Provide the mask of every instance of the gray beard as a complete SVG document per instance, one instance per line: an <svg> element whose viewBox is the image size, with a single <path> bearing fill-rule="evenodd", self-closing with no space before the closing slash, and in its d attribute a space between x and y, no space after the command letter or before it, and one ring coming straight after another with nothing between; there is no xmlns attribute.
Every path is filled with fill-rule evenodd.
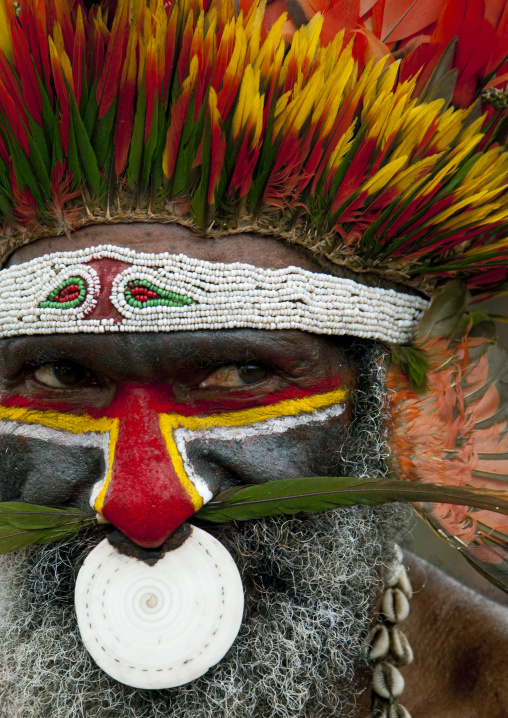
<svg viewBox="0 0 508 718"><path fill-rule="evenodd" d="M97 534L60 547L35 547L1 557L0 570L2 589L0 620L0 717L5 718L69 718L76 715L91 718L246 718L277 718L354 716L356 700L368 686L357 686L358 672L366 666L364 646L375 597L380 588L380 569L394 558L394 544L407 523L406 509L354 507L300 519L280 517L222 527L213 531L232 554L241 572L246 590L246 613L238 638L223 660L200 679L181 687L165 691L142 691L117 683L97 667L80 641L73 604L73 580L85 554L97 543Z"/></svg>

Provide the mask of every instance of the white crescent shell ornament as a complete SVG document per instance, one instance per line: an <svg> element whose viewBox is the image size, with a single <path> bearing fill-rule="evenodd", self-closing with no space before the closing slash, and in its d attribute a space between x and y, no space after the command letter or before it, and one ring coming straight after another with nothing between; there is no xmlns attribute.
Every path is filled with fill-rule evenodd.
<svg viewBox="0 0 508 718"><path fill-rule="evenodd" d="M230 554L222 544L205 531L192 526L191 534L181 546L167 553L153 566L120 553L105 539L89 554L78 574L75 591L75 604L79 629L85 646L98 665L116 681L141 689L164 689L183 685L200 677L223 658L235 640L242 622L244 599L242 582L237 568Z"/></svg>

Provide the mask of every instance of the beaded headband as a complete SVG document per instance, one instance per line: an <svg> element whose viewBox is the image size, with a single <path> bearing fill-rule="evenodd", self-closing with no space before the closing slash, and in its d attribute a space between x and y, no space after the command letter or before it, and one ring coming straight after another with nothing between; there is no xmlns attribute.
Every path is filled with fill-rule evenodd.
<svg viewBox="0 0 508 718"><path fill-rule="evenodd" d="M179 222L205 237L252 231L300 244L330 261L357 271L370 271L431 294L445 279L460 278L476 296L500 291L506 286L508 251L507 157L501 146L507 101L499 86L506 74L507 18L475 2L460 10L458 0L440 0L422 13L414 4L401 17L386 0L348 5L347 13L333 0L317 3L325 15L315 14L305 2L291 2L291 22L276 8L255 0L226 1L192 0L119 0L86 8L81 0L0 0L0 255L5 259L15 248L43 236L64 234L90 223L138 221ZM474 103L488 83L482 118ZM482 42L469 42L480 27Z"/></svg>
<svg viewBox="0 0 508 718"><path fill-rule="evenodd" d="M214 263L182 255L140 253L124 248L103 245L90 249L53 253L0 271L0 337L40 334L69 333L185 331L203 329L251 328L260 329L297 329L318 334L348 335L373 338L392 343L403 343L411 341L414 328L428 302L422 298L387 289L366 286L349 279L311 272L295 266L273 270L242 263Z"/></svg>

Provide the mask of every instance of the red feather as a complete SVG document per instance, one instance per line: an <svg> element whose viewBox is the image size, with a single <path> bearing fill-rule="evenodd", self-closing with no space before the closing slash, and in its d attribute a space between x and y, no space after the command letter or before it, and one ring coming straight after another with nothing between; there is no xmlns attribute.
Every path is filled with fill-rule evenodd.
<svg viewBox="0 0 508 718"><path fill-rule="evenodd" d="M485 10L484 17L496 28L504 11L506 14L507 5L505 0L485 0Z"/></svg>
<svg viewBox="0 0 508 718"><path fill-rule="evenodd" d="M67 88L64 79L60 61L54 49L50 46L51 62L53 73L54 84L57 96L59 100L61 108L60 129L60 133L64 154L68 154L69 138L70 105Z"/></svg>
<svg viewBox="0 0 508 718"><path fill-rule="evenodd" d="M358 24L360 8L360 0L341 0L333 5L328 11L323 14L323 25L320 36L322 45L326 46L333 40L340 30L344 30L345 34L344 39L345 43L349 42Z"/></svg>
<svg viewBox="0 0 508 718"><path fill-rule="evenodd" d="M96 96L99 109L98 119L100 120L108 111L116 98L122 70L129 33L129 7L130 3L126 0L121 0L121 10L116 14L107 50L103 68L98 82Z"/></svg>
<svg viewBox="0 0 508 718"><path fill-rule="evenodd" d="M381 41L389 43L401 41L420 32L429 25L438 20L443 4L443 0L386 0L381 33Z"/></svg>
<svg viewBox="0 0 508 718"><path fill-rule="evenodd" d="M180 52L178 63L179 84L182 85L188 73L190 60L191 60L191 50L193 35L193 16L192 12L189 12L181 41Z"/></svg>
<svg viewBox="0 0 508 718"><path fill-rule="evenodd" d="M171 109L171 122L167 134L165 150L165 160L166 165L164 169L166 176L171 178L174 173L175 165L180 145L183 128L189 112L189 105L195 90L195 77L189 77L188 85L182 90L182 93Z"/></svg>
<svg viewBox="0 0 508 718"><path fill-rule="evenodd" d="M13 44L13 48L15 63L21 82L22 86L23 99L29 114L38 125L42 126L42 100L37 80L34 66L24 37L18 32L19 37Z"/></svg>
<svg viewBox="0 0 508 718"><path fill-rule="evenodd" d="M218 113L210 113L211 131L211 147L210 172L207 197L207 201L209 205L215 205L215 191L221 177L223 169L226 146L226 142L223 130Z"/></svg>
<svg viewBox="0 0 508 718"><path fill-rule="evenodd" d="M163 84L163 97L162 99L165 103L168 96L169 86L172 79L172 72L176 47L176 37L178 22L178 13L172 12L168 20L168 23L166 35L165 60L165 72Z"/></svg>
<svg viewBox="0 0 508 718"><path fill-rule="evenodd" d="M8 88L0 80L0 106L7 119L9 124L22 148L25 153L29 156L29 151L28 138L26 128L26 116L21 106L15 102ZM0 65L2 61L6 62L2 53L0 53Z"/></svg>
<svg viewBox="0 0 508 718"><path fill-rule="evenodd" d="M136 88L136 76L137 66L136 53L137 39L136 34L133 30L130 37L121 77L115 133L116 135L115 158L115 172L118 178L123 171L127 163L134 122L134 100Z"/></svg>
<svg viewBox="0 0 508 718"><path fill-rule="evenodd" d="M360 0L360 4L359 15L362 18L369 12L378 0Z"/></svg>
<svg viewBox="0 0 508 718"><path fill-rule="evenodd" d="M72 57L74 40L74 34L69 11L66 0L52 0L55 13L55 19L59 24L61 28L64 41L64 47L66 52L69 57ZM54 23L50 26L52 27Z"/></svg>
<svg viewBox="0 0 508 718"><path fill-rule="evenodd" d="M495 70L501 65L508 55L508 3L503 2L504 8L502 15L497 26L496 40L493 46L491 55L485 72L486 76Z"/></svg>
<svg viewBox="0 0 508 718"><path fill-rule="evenodd" d="M382 29L384 12L386 0L379 0L372 6L372 13L373 31L376 36L382 38Z"/></svg>
<svg viewBox="0 0 508 718"><path fill-rule="evenodd" d="M226 117L236 97L243 75L245 65L246 57L245 53L247 48L245 47L243 52L238 55L237 61L235 66L232 65L234 56L234 52L223 79L222 87L217 94L218 106L219 112L222 118ZM236 38L235 45L238 40Z"/></svg>
<svg viewBox="0 0 508 718"><path fill-rule="evenodd" d="M72 65L74 92L77 105L79 106L81 98L83 75L84 49L84 28L83 17L81 7L78 7L78 11L76 24L76 28L73 51L73 60Z"/></svg>

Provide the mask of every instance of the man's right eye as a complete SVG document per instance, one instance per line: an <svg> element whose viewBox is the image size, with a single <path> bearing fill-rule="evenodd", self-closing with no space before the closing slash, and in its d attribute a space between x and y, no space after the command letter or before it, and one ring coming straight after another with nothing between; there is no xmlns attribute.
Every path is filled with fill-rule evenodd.
<svg viewBox="0 0 508 718"><path fill-rule="evenodd" d="M90 378L91 374L85 367L70 361L60 360L62 361L49 362L38 367L34 370L33 377L38 383L51 388L63 389L77 386Z"/></svg>
<svg viewBox="0 0 508 718"><path fill-rule="evenodd" d="M199 388L226 388L224 389L238 388L259 383L266 379L269 374L267 368L262 365L253 363L238 365L232 365L221 367L211 374L204 380L200 383Z"/></svg>

